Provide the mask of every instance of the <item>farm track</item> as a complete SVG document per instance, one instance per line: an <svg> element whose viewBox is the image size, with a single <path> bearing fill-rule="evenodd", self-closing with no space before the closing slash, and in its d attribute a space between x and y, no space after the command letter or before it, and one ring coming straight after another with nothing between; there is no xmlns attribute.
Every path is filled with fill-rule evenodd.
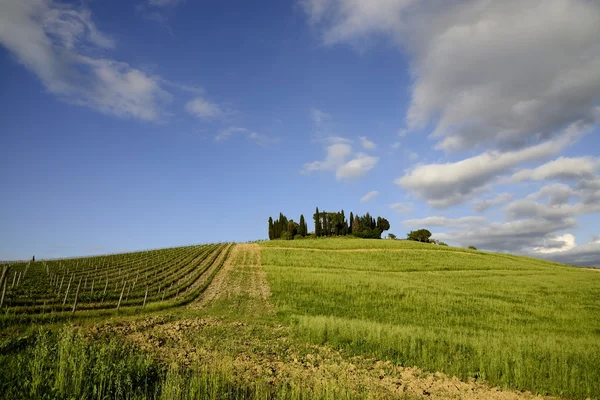
<svg viewBox="0 0 600 400"><path fill-rule="evenodd" d="M236 244L232 250L222 269L218 273L213 282L202 295L197 302L190 306L193 308L204 308L215 302L223 300L232 300L238 297L245 297L244 301L253 305L257 305L269 314L275 314L275 310L273 306L270 302L271 292L265 273L261 265L261 250L259 246L255 244Z"/></svg>

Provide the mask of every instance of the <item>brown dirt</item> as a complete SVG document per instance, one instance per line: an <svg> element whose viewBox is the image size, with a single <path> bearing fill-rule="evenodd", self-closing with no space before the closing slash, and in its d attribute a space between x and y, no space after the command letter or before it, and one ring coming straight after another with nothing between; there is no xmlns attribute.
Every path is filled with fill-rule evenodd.
<svg viewBox="0 0 600 400"><path fill-rule="evenodd" d="M255 244L235 244L221 270L217 274L211 284L203 294L198 301L189 306L193 308L202 308L207 306L211 303L220 300L231 300L241 296L246 297L245 301L252 303L262 303L263 309L272 314L276 313L270 302L271 291L264 271L261 265L261 258L260 247Z"/></svg>
<svg viewBox="0 0 600 400"><path fill-rule="evenodd" d="M201 274L195 282L191 285L183 292L179 293L178 297L184 297L190 292L194 291L200 286L205 283L206 279L211 275L214 270L219 264L227 252L228 246L223 249L218 249L214 251L220 251L219 255L214 260L209 268ZM197 268L204 268L208 262L211 262L212 258L212 254L208 256L208 258Z"/></svg>
<svg viewBox="0 0 600 400"><path fill-rule="evenodd" d="M537 396L531 393L494 388L473 380L467 382L439 373L427 373L415 368L399 367L391 363L360 357L348 357L330 347L312 345L295 347L287 336L287 328L280 325L273 326L274 337L262 339L253 334L253 328L246 323L222 321L214 318L193 318L171 321L162 317L152 317L135 321L123 321L92 328L91 335L117 334L135 343L141 348L152 353L168 364L175 363L188 367L195 365L221 366L225 364L240 381L250 383L261 380L271 384L292 381L310 388L331 383L356 393L368 393L369 399L394 399L410 397L419 399L508 400L539 399L556 399L552 397ZM236 339L215 337L213 329L225 329L237 332Z"/></svg>

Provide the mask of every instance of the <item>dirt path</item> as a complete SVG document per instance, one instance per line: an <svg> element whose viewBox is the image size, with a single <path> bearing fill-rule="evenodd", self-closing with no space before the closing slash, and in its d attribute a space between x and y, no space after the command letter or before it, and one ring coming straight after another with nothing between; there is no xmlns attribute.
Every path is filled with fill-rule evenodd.
<svg viewBox="0 0 600 400"><path fill-rule="evenodd" d="M235 244L228 258L209 286L197 302L191 304L190 308L204 308L215 303L222 303L245 308L247 312L251 309L273 315L275 311L270 301L271 291L261 264L260 246L254 244Z"/></svg>
<svg viewBox="0 0 600 400"><path fill-rule="evenodd" d="M304 251L327 252L347 252L351 253L372 252L441 252L457 254L463 254L471 256L477 255L476 253L472 253L463 251L435 250L429 249L388 249L384 248L366 249L324 249L320 248L298 247L269 246L268 246L263 247L265 250L270 249L281 250Z"/></svg>
<svg viewBox="0 0 600 400"><path fill-rule="evenodd" d="M201 269L206 267L207 263L211 263L209 267L187 288L176 296L176 299L183 298L195 290L200 286L204 284L218 265L227 252L227 247L220 249L215 249L197 268ZM214 253L219 252L216 258L214 258Z"/></svg>

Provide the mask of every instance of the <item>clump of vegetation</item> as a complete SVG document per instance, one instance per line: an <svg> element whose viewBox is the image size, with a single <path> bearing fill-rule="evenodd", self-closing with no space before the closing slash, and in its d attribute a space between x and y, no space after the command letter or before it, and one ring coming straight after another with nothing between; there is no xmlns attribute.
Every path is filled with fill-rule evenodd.
<svg viewBox="0 0 600 400"><path fill-rule="evenodd" d="M416 241L426 243L430 243L430 238L432 234L429 230L425 229L421 229L417 230L411 231L407 234L407 239L412 241Z"/></svg>
<svg viewBox="0 0 600 400"><path fill-rule="evenodd" d="M313 216L315 227L314 236L319 237L344 236L350 235L360 238L367 238L380 239L383 232L390 229L390 225L387 219L380 217L374 218L368 213L362 216L350 214L349 220L347 220L343 210L339 212L333 212L319 211L318 206ZM308 235L307 225L302 214L300 218L300 223L296 223L280 213L279 219L275 220L270 216L268 223L269 240L280 239L288 240L301 238Z"/></svg>
<svg viewBox="0 0 600 400"><path fill-rule="evenodd" d="M471 245L472 246L468 246L468 249L474 250L478 250L477 249L476 247Z"/></svg>

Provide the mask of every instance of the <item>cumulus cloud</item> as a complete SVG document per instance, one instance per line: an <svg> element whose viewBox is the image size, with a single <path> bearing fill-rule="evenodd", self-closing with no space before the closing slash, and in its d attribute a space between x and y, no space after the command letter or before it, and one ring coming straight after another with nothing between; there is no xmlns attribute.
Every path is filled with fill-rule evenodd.
<svg viewBox="0 0 600 400"><path fill-rule="evenodd" d="M518 165L522 163L546 158L559 152L572 142L586 126L576 124L567 129L562 136L538 145L518 150L507 152L489 151L476 156L453 163L419 165L406 173L403 177L396 179L395 183L411 191L419 198L424 200L433 207L442 208L458 204L481 191L485 185L500 175L510 172Z"/></svg>
<svg viewBox="0 0 600 400"><path fill-rule="evenodd" d="M548 254L566 251L570 250L576 247L576 244L574 235L568 233L566 234L547 239L543 246L533 248L533 250L538 253Z"/></svg>
<svg viewBox="0 0 600 400"><path fill-rule="evenodd" d="M225 112L221 106L215 103L213 103L201 97L197 97L186 104L185 108L187 112L199 118L205 119L209 119L220 118L224 116Z"/></svg>
<svg viewBox="0 0 600 400"><path fill-rule="evenodd" d="M480 213L484 212L493 207L504 204L513 199L515 195L508 193L502 193L491 199L483 200L479 200L473 203L473 211Z"/></svg>
<svg viewBox="0 0 600 400"><path fill-rule="evenodd" d="M505 222L492 222L450 232L435 234L436 239L447 241L457 242L462 246L473 245L482 249L523 253L530 253L532 248L548 246L548 239L555 237L555 232L576 228L578 222L573 218L555 219L533 218L525 218L520 220Z"/></svg>
<svg viewBox="0 0 600 400"><path fill-rule="evenodd" d="M344 137L334 134L331 129L332 119L331 115L319 109L314 108L309 111L309 117L314 125L316 141L326 144L326 156L324 160L316 161L305 163L301 173L310 173L316 171L331 171L335 172L336 179L341 180L357 178L361 177L376 166L380 158L359 152L353 153L352 141ZM366 137L361 137L361 144L365 147L375 147L374 143L369 141Z"/></svg>
<svg viewBox="0 0 600 400"><path fill-rule="evenodd" d="M371 150L375 149L376 148L376 144L372 141L370 141L367 137L363 136L361 138L360 136L361 145L362 145L364 149Z"/></svg>
<svg viewBox="0 0 600 400"><path fill-rule="evenodd" d="M174 6L184 1L185 0L148 0L148 6L159 7Z"/></svg>
<svg viewBox="0 0 600 400"><path fill-rule="evenodd" d="M586 244L575 246L567 250L537 255L539 257L545 258L556 262L574 265L585 266L600 267L600 240L596 239Z"/></svg>
<svg viewBox="0 0 600 400"><path fill-rule="evenodd" d="M322 35L324 44L348 43L360 47L380 37L388 37L409 54L414 81L410 105L406 117L409 129L419 128L434 123L433 137L439 138L438 147L447 151L470 149L475 146L494 147L502 150L526 147L554 136L565 126L577 121L592 123L598 119L598 101L600 97L600 9L600 3L586 0L510 0L494 2L483 0L437 1L395 0L376 0L365 2L350 0L306 0L301 2L310 22Z"/></svg>
<svg viewBox="0 0 600 400"><path fill-rule="evenodd" d="M582 203L572 204L548 205L529 200L524 199L513 202L506 206L505 210L510 219L515 219L537 217L549 220L555 220L568 218L598 212L600 212L600 203L595 203L586 204Z"/></svg>
<svg viewBox="0 0 600 400"><path fill-rule="evenodd" d="M432 227L463 228L470 226L486 223L487 221L486 217L471 216L456 218L450 218L438 216L432 216L420 219L412 219L403 221L403 224L410 227Z"/></svg>
<svg viewBox="0 0 600 400"><path fill-rule="evenodd" d="M528 169L522 170L514 174L511 179L514 182L529 180L542 181L555 179L560 180L578 180L584 178L594 178L596 175L596 171L600 166L600 158L584 157L571 158L563 157L562 157L532 169Z"/></svg>
<svg viewBox="0 0 600 400"><path fill-rule="evenodd" d="M315 171L328 171L335 170L345 163L345 161L352 153L352 148L349 144L343 143L336 143L329 145L326 149L326 160L307 163L304 166L303 172L308 173Z"/></svg>
<svg viewBox="0 0 600 400"><path fill-rule="evenodd" d="M224 129L218 132L214 139L217 142L222 142L230 139L235 135L240 135L245 137L249 140L253 141L258 144L262 146L266 146L277 143L281 140L280 139L271 137L257 133L246 128L233 126Z"/></svg>
<svg viewBox="0 0 600 400"><path fill-rule="evenodd" d="M361 196L360 202L363 203L367 202L371 200L372 200L378 196L379 196L380 192L378 191L371 191L367 193L362 197Z"/></svg>
<svg viewBox="0 0 600 400"><path fill-rule="evenodd" d="M547 199L550 206L556 206L565 204L569 203L569 199L580 196L577 192L570 187L564 184L558 183L554 183L545 186L536 192L531 194L527 196L527 199L539 200L540 199Z"/></svg>
<svg viewBox="0 0 600 400"><path fill-rule="evenodd" d="M409 212L413 210L413 205L409 203L404 203L398 202L390 205L389 207L393 210L399 213L405 213Z"/></svg>
<svg viewBox="0 0 600 400"><path fill-rule="evenodd" d="M91 54L99 54L115 46L114 41L98 29L91 19L91 12L84 8L48 0L22 0L20 1L0 1L0 43L14 55L17 61L38 77L47 90L67 102L87 106L103 113L124 117L131 117L148 121L159 121L164 115L163 106L171 100L171 95L162 87L160 77L150 75L125 63Z"/></svg>
<svg viewBox="0 0 600 400"><path fill-rule="evenodd" d="M366 154L362 153L357 153L355 157L347 162L343 164L336 169L336 176L337 180L342 179L357 178L362 176L372 169L378 164L379 158L374 156L370 156Z"/></svg>

